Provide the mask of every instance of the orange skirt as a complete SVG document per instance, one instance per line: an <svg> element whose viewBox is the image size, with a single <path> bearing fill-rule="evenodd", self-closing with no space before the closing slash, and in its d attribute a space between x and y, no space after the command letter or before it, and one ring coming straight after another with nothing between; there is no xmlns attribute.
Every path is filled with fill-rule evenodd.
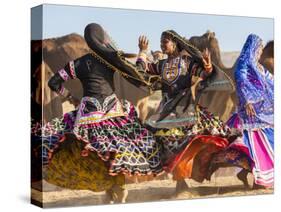
<svg viewBox="0 0 281 212"><path fill-rule="evenodd" d="M206 177L212 156L223 149L227 146L229 142L224 138L216 136L208 135L199 135L192 139L182 152L180 152L175 158L166 168L167 173L172 171L174 180L181 180L185 178L191 178L201 183Z"/></svg>

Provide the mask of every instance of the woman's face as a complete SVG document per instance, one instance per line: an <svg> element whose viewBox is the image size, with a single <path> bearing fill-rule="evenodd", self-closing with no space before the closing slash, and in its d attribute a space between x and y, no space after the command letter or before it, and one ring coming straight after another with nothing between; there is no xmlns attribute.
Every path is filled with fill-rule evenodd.
<svg viewBox="0 0 281 212"><path fill-rule="evenodd" d="M173 54L174 53L176 44L172 41L173 40L165 36L161 36L160 46L163 53L169 55Z"/></svg>

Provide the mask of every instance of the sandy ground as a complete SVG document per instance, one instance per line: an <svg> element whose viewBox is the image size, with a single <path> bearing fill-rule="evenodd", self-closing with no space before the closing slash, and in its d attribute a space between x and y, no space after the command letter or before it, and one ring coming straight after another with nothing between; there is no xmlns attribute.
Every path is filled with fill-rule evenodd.
<svg viewBox="0 0 281 212"><path fill-rule="evenodd" d="M191 199L215 197L238 196L248 195L267 194L272 194L274 189L261 189L259 190L245 189L240 181L236 177L230 176L226 176L224 177L213 177L210 182L206 181L202 183L198 183L192 180L186 180L189 186L189 190L175 195L175 181L170 179L146 181L138 183L132 183L126 185L129 194L127 199L127 203L157 201L164 201L182 199ZM35 189L32 189L32 194L33 198L41 203L41 196L44 201L43 207L65 207L74 206L108 204L106 197L105 192L94 192L87 190L73 190L65 189L51 185L44 181L43 185L45 192L41 192ZM253 179L248 179L251 184Z"/></svg>

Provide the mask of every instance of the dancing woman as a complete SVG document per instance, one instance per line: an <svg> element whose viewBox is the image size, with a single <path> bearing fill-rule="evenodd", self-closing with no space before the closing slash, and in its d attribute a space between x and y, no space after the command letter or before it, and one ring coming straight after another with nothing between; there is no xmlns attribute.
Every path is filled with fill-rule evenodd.
<svg viewBox="0 0 281 212"><path fill-rule="evenodd" d="M83 88L83 97L77 110L65 114L63 118L45 125L38 134L42 133L43 141L42 149L48 153L42 157L48 156L48 161L44 160L48 166L46 174L46 180L51 183L68 188L75 189L89 189L93 191L98 191L109 190L116 184L122 186L124 185L124 174L131 175L146 175L150 174L157 175L162 172L162 164L160 158L160 147L154 139L152 134L142 126L138 119L134 106L128 101L120 101L114 93L113 80L114 71L117 71L127 76L136 67L126 61L119 51L117 51L113 43L107 34L100 25L92 23L85 28L84 37L88 45L91 49L91 52L79 58L69 62L66 66L58 71L49 81L49 87L54 91L71 101L75 101L70 92L65 89L63 85L66 81L77 78L81 81ZM137 80L135 84L140 83Z"/></svg>
<svg viewBox="0 0 281 212"><path fill-rule="evenodd" d="M220 71L211 62L210 54L207 49L202 54L185 39L172 30L168 30L163 32L161 36L161 46L162 52L168 56L167 59L160 60L156 63L151 63L147 60L148 40L145 36L139 36L139 47L140 51L137 63L139 69L151 74L158 75L161 77L161 81L155 84L155 89L161 89L162 93L162 100L156 114L150 117L146 122L147 126L153 131L158 141L162 144L163 150L162 159L165 165L166 171L173 173L173 179L177 181L177 192L187 187L184 179L187 177L201 182L205 179L208 168L208 164L212 154L227 146L228 142L225 138L227 135L227 127L216 117L201 106L197 106L198 98L195 98L193 86L197 85L206 88L211 79L214 83ZM225 87L231 86L227 79ZM196 80L200 84L195 83Z"/></svg>
<svg viewBox="0 0 281 212"><path fill-rule="evenodd" d="M242 131L243 136L240 142L236 142L231 146L238 148L243 149L250 157L254 163L251 168L254 176L254 185L256 188L263 187L272 187L274 182L274 119L274 103L273 99L274 95L274 88L273 77L269 71L258 62L262 53L263 47L261 38L254 34L250 34L247 39L240 54L235 71L235 77L237 94L239 101L238 108L238 112L233 115L228 121L228 125Z"/></svg>

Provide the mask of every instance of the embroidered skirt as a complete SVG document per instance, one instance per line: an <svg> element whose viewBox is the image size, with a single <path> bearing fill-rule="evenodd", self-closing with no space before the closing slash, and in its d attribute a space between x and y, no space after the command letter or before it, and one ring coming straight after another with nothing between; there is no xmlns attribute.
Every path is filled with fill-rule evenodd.
<svg viewBox="0 0 281 212"><path fill-rule="evenodd" d="M221 120L209 112L204 107L199 107L196 120L193 116L191 121L187 118L179 120L175 118L170 120L164 119L165 123L170 122L180 123L180 127L166 128L154 128L157 141L162 144L162 159L166 171L173 173L173 180L180 180L186 178L191 178L199 182L201 182L207 178L210 162L213 154L217 153L227 147L228 143L226 138L229 128L225 126ZM161 122L158 126L164 126Z"/></svg>
<svg viewBox="0 0 281 212"><path fill-rule="evenodd" d="M152 134L145 128L141 124L137 117L137 114L133 105L127 101L120 102L114 94L104 100L103 104L100 104L97 99L90 97L83 98L79 107L79 109L65 114L63 118L59 119L55 119L51 122L46 124L41 127L38 124L33 126L33 137L42 136L36 141L40 143L41 152L44 164L50 164L59 152L65 151L59 146L63 145L73 145L68 139L64 140L65 135L69 133L74 134L76 138L76 142L83 142L83 147L80 152L82 157L87 157L98 158L106 164L109 176L114 176L121 173L129 175L143 175L152 174L157 175L163 172L160 154L160 146L155 140ZM91 108L86 106L91 104ZM88 165L91 166L90 159ZM97 156L89 156L92 154Z"/></svg>

